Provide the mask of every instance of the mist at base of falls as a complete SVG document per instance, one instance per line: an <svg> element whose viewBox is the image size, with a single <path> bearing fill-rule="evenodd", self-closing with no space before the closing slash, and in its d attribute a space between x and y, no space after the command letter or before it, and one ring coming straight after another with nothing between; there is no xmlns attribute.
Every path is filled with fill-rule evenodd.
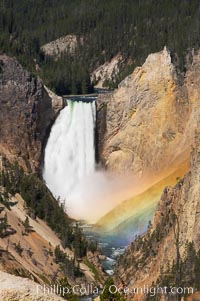
<svg viewBox="0 0 200 301"><path fill-rule="evenodd" d="M82 102L76 102L68 101L68 106L61 111L52 128L45 151L44 168L43 177L47 185L55 197L59 198L65 204L66 212L72 217L79 219L83 219L89 222L94 222L116 206L119 202L132 195L128 187L133 186L133 181L130 183L124 178L107 173L103 171L96 171L95 166L95 155L94 136L96 109L95 102L86 103Z"/></svg>
<svg viewBox="0 0 200 301"><path fill-rule="evenodd" d="M127 178L102 171L94 171L94 172L83 178L77 183L71 191L68 198L66 198L65 207L68 213L74 218L86 220L87 222L94 223L124 200L133 196L133 188L134 178Z"/></svg>

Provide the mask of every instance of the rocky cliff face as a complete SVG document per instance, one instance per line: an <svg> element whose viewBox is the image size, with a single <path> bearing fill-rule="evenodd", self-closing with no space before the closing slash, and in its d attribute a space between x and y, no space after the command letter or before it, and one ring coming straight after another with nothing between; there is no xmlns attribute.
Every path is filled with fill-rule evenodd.
<svg viewBox="0 0 200 301"><path fill-rule="evenodd" d="M131 173L141 177L149 176L154 179L159 179L174 172L180 165L189 162L189 158L190 146L193 140L193 135L200 109L199 102L199 97L200 93L198 83L200 72L200 65L199 54L193 57L193 62L188 69L184 77L179 75L175 67L172 62L170 52L165 48L162 52L149 55L142 67L136 68L132 74L122 81L118 88L108 99L102 98L98 100L98 109L97 120L99 137L98 141L100 159L109 170L113 170L122 173L126 173L128 169Z"/></svg>
<svg viewBox="0 0 200 301"><path fill-rule="evenodd" d="M40 289L38 285L32 281L28 279L14 276L7 273L3 272L0 271L0 297L2 301L6 301L10 300L17 301L60 301L65 300L52 293L46 293L45 295L45 289L40 291Z"/></svg>
<svg viewBox="0 0 200 301"><path fill-rule="evenodd" d="M137 185L132 183L132 196L127 199L101 218L99 224L107 229L114 229L119 233L122 229L122 233L127 232L130 228L135 229L130 235L135 236L138 223L133 222L140 218L146 226L149 219L149 213L153 211L165 186L176 184L178 178L182 178L189 169L190 151L198 121L200 117L200 92L198 83L200 78L200 53L193 54L193 61L188 66L184 76L179 74L173 62L169 51L165 48L161 52L149 55L142 67L136 68L133 73L122 81L117 90L112 94L99 98L97 102L97 135L98 157L108 170L123 174L129 173L137 178ZM138 187L142 189L139 196L137 192Z"/></svg>
<svg viewBox="0 0 200 301"><path fill-rule="evenodd" d="M9 194L9 201L3 202L6 189L0 186L0 264L0 300L29 300L29 299L20 299L16 298L20 295L24 297L26 293L31 300L43 300L38 298L36 289L32 292L28 291L28 286L25 285L31 281L21 279L21 283L18 278L12 276L8 277L7 281L3 280L1 271L14 275L33 280L36 287L36 283L40 285L53 285L60 282L66 276L70 285L86 283L88 284L101 285L105 279L105 275L101 268L98 254L94 255L90 254L83 260L79 260L75 265L74 260L75 255L74 251L68 248L63 248L62 243L59 237L44 221L37 217L31 211L31 209L26 207L26 202L18 192L14 197ZM68 261L59 262L56 258L56 247L59 245L63 255L65 254ZM90 268L92 260L96 266L96 272L98 271L100 277L96 279L94 273ZM79 265L81 276L77 277L72 273L75 266ZM49 300L47 295L45 299L43 295L44 300ZM28 218L28 224L24 222ZM11 282L12 278L14 283ZM6 225L5 223L6 216Z"/></svg>
<svg viewBox="0 0 200 301"><path fill-rule="evenodd" d="M190 170L186 175L176 186L165 188L160 200L154 219L153 225L145 235L131 244L119 261L116 268L116 277L119 283L122 279L129 288L137 287L150 286L158 280L161 269L166 270L168 264L176 259L176 250L172 217L172 212L177 216L180 228L180 255L184 256L186 241L194 243L197 251L200 246L199 226L200 222L199 218L200 206L199 200L200 194L199 180L200 168L199 149L200 91L199 87L200 71L200 52L193 54L192 63L188 65L184 77L178 73L172 62L170 52L166 48L159 53L149 55L143 66L135 69L133 73L122 82L117 90L106 98L99 98L97 116L99 141L99 157L107 169L125 173L128 169L134 174L143 178L147 177L152 181L164 178L190 162ZM130 200L123 203L117 208L108 214L110 222L115 219L123 216L128 201L131 205L127 211L134 216L135 203ZM145 199L144 197L139 200L140 205ZM104 224L106 220L106 215L103 219ZM191 146L193 150L190 158ZM152 197L149 193L148 200Z"/></svg>
<svg viewBox="0 0 200 301"><path fill-rule="evenodd" d="M116 275L120 275L120 279L123 279L129 287L141 287L144 285L149 285L149 287L156 283L161 272L166 270L168 265L173 263L173 259L176 263L176 249L174 229L179 235L179 241L180 255L183 260L185 253L185 247L187 242L193 242L197 251L200 249L200 235L199 231L200 217L200 185L200 132L199 130L195 132L195 140L192 147L191 160L191 166L190 170L182 180L174 187L166 187L159 202L152 226L142 238L133 242L119 261L117 266ZM177 216L177 220L172 219L172 215ZM198 130L200 125L198 122ZM178 230L178 224L179 226L179 233Z"/></svg>
<svg viewBox="0 0 200 301"><path fill-rule="evenodd" d="M62 107L62 99L55 101L53 101L44 87L42 81L24 70L20 64L14 59L4 55L0 55L0 108L0 154L6 156L11 161L17 160L20 165L26 170L33 171L33 172L38 171L42 156L42 150L48 133L57 113Z"/></svg>
<svg viewBox="0 0 200 301"><path fill-rule="evenodd" d="M107 87L109 82L111 82L115 83L118 75L119 74L120 64L124 63L123 62L123 58L122 55L119 54L112 58L113 59L109 62L107 62L102 65L101 65L92 72L91 77L91 81L96 84L95 85L96 88L100 88Z"/></svg>
<svg viewBox="0 0 200 301"><path fill-rule="evenodd" d="M64 36L56 40L46 44L41 47L45 55L55 57L53 58L58 59L63 53L67 53L74 54L75 50L76 50L78 41L77 40L77 36L75 35L66 35L68 36Z"/></svg>

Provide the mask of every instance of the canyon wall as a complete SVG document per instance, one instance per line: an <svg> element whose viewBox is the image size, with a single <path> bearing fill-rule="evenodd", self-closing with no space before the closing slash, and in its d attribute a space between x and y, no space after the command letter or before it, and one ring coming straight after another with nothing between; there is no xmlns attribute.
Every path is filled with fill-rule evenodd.
<svg viewBox="0 0 200 301"><path fill-rule="evenodd" d="M58 112L62 107L62 99L52 95L49 95L41 80L37 77L24 70L20 64L16 60L5 55L1 55L0 58L0 139L0 152L1 156L5 156L12 162L17 161L25 170L34 172L39 170L40 164L42 160L42 153L49 130Z"/></svg>
<svg viewBox="0 0 200 301"><path fill-rule="evenodd" d="M190 168L190 157L191 147L194 142L195 131L198 127L198 121L200 117L200 90L199 86L200 74L200 53L191 53L192 60L188 63L185 74L180 74L169 51L165 48L160 52L149 55L142 67L136 68L132 74L123 80L116 90L108 95L99 97L97 101L97 156L108 171L122 174L124 178L127 173L133 177L132 186L132 195L129 199L125 198L122 202L100 219L97 224L107 231L111 231L129 242L133 240L136 234L142 233L146 230L148 222L152 218L163 190L167 186L174 186L180 178L183 178Z"/></svg>
<svg viewBox="0 0 200 301"><path fill-rule="evenodd" d="M170 52L165 48L161 52L149 55L142 67L137 67L132 74L123 80L113 94L98 99L97 104L98 111L97 118L98 141L99 159L107 169L113 171L121 173L127 173L127 171L140 177L151 177L152 181L157 180L175 172L182 165L188 165L189 161L190 146L193 140L194 132L200 111L199 100L200 93L199 88L198 81L200 77L200 65L199 54L193 55L193 63L188 66L186 74L184 75L179 74L172 60Z"/></svg>
<svg viewBox="0 0 200 301"><path fill-rule="evenodd" d="M186 243L193 242L196 250L198 251L200 247L200 235L199 231L200 217L200 185L200 132L199 128L200 124L198 122L198 130L195 131L195 137L191 154L191 168L184 178L178 182L176 186L165 188L158 204L153 223L145 235L131 244L127 249L125 253L119 260L116 269L116 275L120 275L119 281L123 280L129 288L137 287L150 286L155 285L162 271L164 273L172 262L177 260L177 249L175 233L179 233L179 238L178 245L180 253L180 258L184 259L186 248ZM147 298L143 295L140 300ZM176 219L171 217L176 215Z"/></svg>
<svg viewBox="0 0 200 301"><path fill-rule="evenodd" d="M192 53L192 59L184 75L178 73L171 59L170 53L165 48L162 52L150 55L142 67L135 70L133 74L123 81L118 89L113 95L111 101L101 100L101 109L106 106L107 110L107 116L102 127L104 141L102 145L100 154L105 165L109 169L125 172L129 165L134 174L150 177L155 175L161 178L175 170L179 171L180 166L185 167L185 177L177 176L177 184L168 186L164 189L157 206L153 222L146 233L132 242L118 262L116 268L116 281L123 282L130 288L155 285L160 278L161 271L166 272L170 265L177 260L177 251L174 231L179 231L179 240L180 256L184 261L187 243L193 242L196 250L200 248L199 220L200 206L199 200L200 196L200 122L200 89L199 85L200 75L200 52ZM116 114L109 110L110 106L116 109ZM147 299L144 294L140 299ZM132 296L136 300L138 296ZM131 108L133 112L130 117ZM111 119L114 126L110 124Z"/></svg>

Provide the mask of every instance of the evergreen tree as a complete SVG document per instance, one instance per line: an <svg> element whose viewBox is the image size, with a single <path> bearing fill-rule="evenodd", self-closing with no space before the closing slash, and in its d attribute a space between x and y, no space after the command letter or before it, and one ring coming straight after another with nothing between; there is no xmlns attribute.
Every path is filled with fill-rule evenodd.
<svg viewBox="0 0 200 301"><path fill-rule="evenodd" d="M177 54L177 62L181 71L185 71L186 56L191 49L198 49L200 45L200 4L198 0L165 0L161 1L149 0L131 1L111 0L107 1L81 0L72 1L68 0L42 0L28 1L22 0L14 1L9 0L0 2L0 51L17 57L30 71L39 73L47 85L59 94L90 92L92 88L91 84L88 80L88 76L92 70L121 53L125 61L120 66L120 72L116 82L111 81L107 83L113 88L128 74L133 71L134 67L143 63L149 53L160 51L165 45ZM72 33L77 36L77 47L74 53L62 54L60 58L56 59L44 55L41 46L58 38ZM39 64L41 70L35 71L35 61Z"/></svg>
<svg viewBox="0 0 200 301"><path fill-rule="evenodd" d="M29 218L30 217L26 216L25 221L24 220L23 225L25 229L25 233L27 234L31 232L32 230L32 228L30 224Z"/></svg>

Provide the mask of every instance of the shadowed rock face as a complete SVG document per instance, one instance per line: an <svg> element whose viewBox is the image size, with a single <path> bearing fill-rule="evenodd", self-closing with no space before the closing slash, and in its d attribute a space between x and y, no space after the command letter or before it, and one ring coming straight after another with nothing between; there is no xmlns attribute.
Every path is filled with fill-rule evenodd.
<svg viewBox="0 0 200 301"><path fill-rule="evenodd" d="M17 160L20 165L26 170L35 172L39 170L42 155L42 151L44 143L56 114L58 110L58 106L54 111L53 101L44 87L42 81L23 69L16 59L1 54L0 59L0 142L0 154L6 156L9 160L13 162ZM60 108L62 107L61 100L60 101Z"/></svg>

